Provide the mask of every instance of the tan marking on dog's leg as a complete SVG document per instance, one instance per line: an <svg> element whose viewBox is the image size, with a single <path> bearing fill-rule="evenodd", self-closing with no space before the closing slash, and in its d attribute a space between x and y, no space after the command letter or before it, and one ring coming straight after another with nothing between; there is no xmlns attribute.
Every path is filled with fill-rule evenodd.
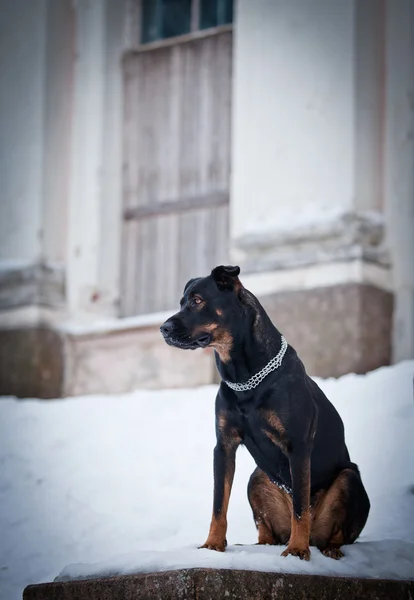
<svg viewBox="0 0 414 600"><path fill-rule="evenodd" d="M297 556L302 559L309 560L310 556L309 541L310 543L310 456L303 458L303 470L300 483L301 495L301 503L302 509L300 515L296 515L292 507L291 526L291 534L287 548L281 555L286 556L290 555ZM293 475L292 477L292 485L295 485Z"/></svg>
<svg viewBox="0 0 414 600"><path fill-rule="evenodd" d="M310 526L310 511L308 510L303 512L300 518L296 517L296 515L292 515L291 526L291 536L286 550L281 555L287 557L285 556L291 555L296 556L302 559L309 560L310 558L309 540Z"/></svg>
<svg viewBox="0 0 414 600"><path fill-rule="evenodd" d="M266 524L260 521L258 523L257 521L258 536L258 540L257 544L260 545L274 545L274 539L271 531L267 526Z"/></svg>
<svg viewBox="0 0 414 600"><path fill-rule="evenodd" d="M237 447L241 442L241 438L240 433L234 426L230 426L228 422L227 417L225 413L219 413L216 418L217 418L217 426L220 433L222 443L226 446L232 447Z"/></svg>
<svg viewBox="0 0 414 600"><path fill-rule="evenodd" d="M277 544L286 543L290 535L291 498L289 494L275 485L264 472L257 468L251 477L248 490L248 497L253 513L254 518L258 531L258 544Z"/></svg>
<svg viewBox="0 0 414 600"><path fill-rule="evenodd" d="M345 504L348 492L348 476L349 470L345 469L337 477L326 492L319 497L315 505L311 529L311 537L312 541L321 551L324 555L337 560L343 556L340 546L344 545L344 539L342 531L342 525L346 518L346 513Z"/></svg>
<svg viewBox="0 0 414 600"><path fill-rule="evenodd" d="M278 446L286 453L288 449L288 443L287 439L286 430L278 416L273 411L269 410L262 410L261 415L265 421L269 429L263 428L262 431L274 444Z"/></svg>
<svg viewBox="0 0 414 600"><path fill-rule="evenodd" d="M233 478L226 475L225 478L223 504L219 516L216 517L213 512L209 533L207 540L200 548L205 548L222 552L224 552L227 542L226 538L227 526L227 513Z"/></svg>

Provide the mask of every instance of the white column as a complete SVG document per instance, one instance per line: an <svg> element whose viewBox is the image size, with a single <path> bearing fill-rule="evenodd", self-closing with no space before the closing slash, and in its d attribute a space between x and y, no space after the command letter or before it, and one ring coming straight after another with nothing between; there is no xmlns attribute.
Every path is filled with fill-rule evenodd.
<svg viewBox="0 0 414 600"><path fill-rule="evenodd" d="M386 67L385 60L384 31L386 14L385 5L385 0L356 0L355 7L355 94L354 98L355 104L355 149L354 156L355 184L354 202L355 210L362 212L367 211L375 211L382 212L384 207L384 179L383 175L384 147L384 120Z"/></svg>
<svg viewBox="0 0 414 600"><path fill-rule="evenodd" d="M119 290L119 277L122 207L122 57L125 30L125 0L83 0L76 4L77 15L76 26L76 50L77 56L74 81L74 105L71 162L71 185L69 213L67 292L70 315L74 318L93 318L93 315L116 316Z"/></svg>
<svg viewBox="0 0 414 600"><path fill-rule="evenodd" d="M105 1L83 0L76 3L76 61L74 79L73 122L71 156L71 184L69 200L68 232L67 281L67 296L68 306L71 316L78 317L93 310L99 290L99 256L101 240L101 209L104 123L105 63Z"/></svg>
<svg viewBox="0 0 414 600"><path fill-rule="evenodd" d="M47 19L47 42L45 55L46 67L46 76L43 81L44 95L44 161L42 223L43 228L42 245L42 260L47 263L63 267L66 259L67 245L68 201L70 178L70 164L73 98L73 78L76 58L75 53L75 10L72 0L49 1Z"/></svg>
<svg viewBox="0 0 414 600"><path fill-rule="evenodd" d="M287 230L310 222L323 220L352 209L354 199L354 129L355 9L353 1L309 0L239 0L236 18L234 57L231 234L233 239L267 230Z"/></svg>
<svg viewBox="0 0 414 600"><path fill-rule="evenodd" d="M41 219L42 203L44 91L46 44L46 0L28 2L24 0L0 0L0 38L1 42L0 65L0 178L1 185L0 198L0 259L15 266L19 263L34 263L40 259L42 228Z"/></svg>
<svg viewBox="0 0 414 600"><path fill-rule="evenodd" d="M387 81L386 160L386 203L390 232L390 244L392 251L393 275L395 294L394 327L393 349L395 362L414 357L414 5L412 0L387 0Z"/></svg>
<svg viewBox="0 0 414 600"><path fill-rule="evenodd" d="M99 270L100 292L99 302L105 314L118 316L118 303L120 282L122 206L122 164L123 160L122 139L123 115L123 89L122 56L124 47L127 43L125 30L127 9L126 0L107 0L107 34L105 46L106 72L104 99L104 121L102 187L102 206L100 230L101 237Z"/></svg>

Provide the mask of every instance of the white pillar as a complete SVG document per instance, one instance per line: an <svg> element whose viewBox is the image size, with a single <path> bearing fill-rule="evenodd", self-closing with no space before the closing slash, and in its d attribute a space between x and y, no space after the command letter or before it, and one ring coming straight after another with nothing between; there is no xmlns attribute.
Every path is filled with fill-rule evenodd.
<svg viewBox="0 0 414 600"><path fill-rule="evenodd" d="M103 166L102 173L102 206L100 232L101 236L99 270L100 294L99 302L104 312L109 315L118 316L118 304L120 284L122 213L122 169L123 157L122 138L123 116L123 90L122 53L127 43L125 27L128 23L126 0L107 0L107 34L105 46L106 73L104 99Z"/></svg>
<svg viewBox="0 0 414 600"><path fill-rule="evenodd" d="M76 52L77 56L74 81L74 105L71 162L71 190L70 194L67 277L67 294L70 316L76 319L97 314L108 316L116 315L119 281L119 260L122 211L122 61L125 9L125 0L83 0L76 4Z"/></svg>
<svg viewBox="0 0 414 600"><path fill-rule="evenodd" d="M355 13L353 1L309 0L239 0L236 21L234 54L231 233L233 239L267 230L288 230L316 220L326 219L351 209L354 199L354 57Z"/></svg>
<svg viewBox="0 0 414 600"><path fill-rule="evenodd" d="M386 132L386 200L390 234L390 244L392 251L393 273L395 296L393 348L395 362L414 357L414 5L412 0L387 0L387 94L386 103L387 109Z"/></svg>
<svg viewBox="0 0 414 600"><path fill-rule="evenodd" d="M68 199L69 194L73 97L73 78L76 58L75 53L75 10L72 0L48 0L47 29L47 42L45 55L46 75L43 82L44 94L44 160L42 224L43 231L42 240L42 260L50 265L52 264L63 269L66 258L67 247Z"/></svg>
<svg viewBox="0 0 414 600"><path fill-rule="evenodd" d="M1 42L0 63L0 173L1 190L0 195L0 259L4 262L34 264L39 260L41 251L41 228L43 169L44 82L45 78L46 32L46 0L40 0L35 2L0 0L0 38Z"/></svg>

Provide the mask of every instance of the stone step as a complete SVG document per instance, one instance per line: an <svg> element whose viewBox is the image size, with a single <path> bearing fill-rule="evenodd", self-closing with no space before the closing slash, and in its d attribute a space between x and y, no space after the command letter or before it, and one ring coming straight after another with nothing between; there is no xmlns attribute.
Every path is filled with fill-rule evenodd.
<svg viewBox="0 0 414 600"><path fill-rule="evenodd" d="M56 582L28 586L24 591L23 600L191 600L364 600L414 600L414 581L349 578L310 575L288 574L247 571L207 569L184 569L158 573L142 574L96 579Z"/></svg>

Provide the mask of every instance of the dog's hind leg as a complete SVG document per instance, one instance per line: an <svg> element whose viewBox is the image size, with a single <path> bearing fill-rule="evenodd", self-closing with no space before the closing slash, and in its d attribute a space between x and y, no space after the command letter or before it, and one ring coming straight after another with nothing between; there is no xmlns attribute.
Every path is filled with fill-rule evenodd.
<svg viewBox="0 0 414 600"><path fill-rule="evenodd" d="M342 558L343 554L339 547L346 544L352 544L359 536L367 520L370 507L370 503L358 471L355 467L342 470L330 487L324 494L319 494L312 509L311 538L311 544L317 546L324 555L336 559Z"/></svg>
<svg viewBox="0 0 414 600"><path fill-rule="evenodd" d="M258 530L258 544L286 544L290 537L292 501L290 496L284 491L271 482L265 473L257 467L250 478L248 486L248 497L253 513L253 517Z"/></svg>

